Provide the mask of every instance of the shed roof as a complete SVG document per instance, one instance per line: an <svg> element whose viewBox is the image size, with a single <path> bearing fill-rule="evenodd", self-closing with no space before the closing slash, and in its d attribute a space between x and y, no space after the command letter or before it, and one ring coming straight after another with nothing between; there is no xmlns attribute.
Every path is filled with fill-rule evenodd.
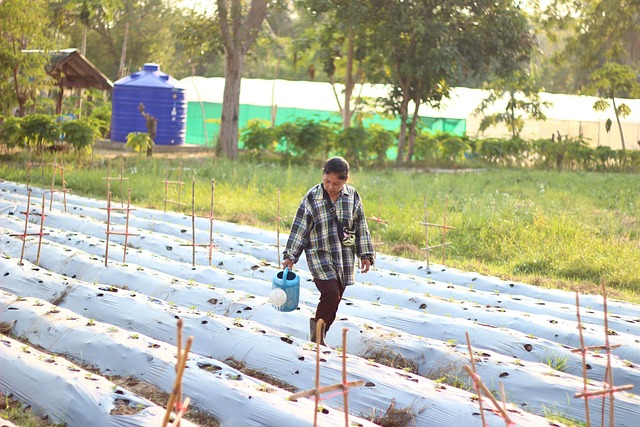
<svg viewBox="0 0 640 427"><path fill-rule="evenodd" d="M51 59L46 68L47 73L57 81L58 86L69 88L95 88L103 90L112 90L113 84L110 80L83 55L74 48L50 51Z"/></svg>

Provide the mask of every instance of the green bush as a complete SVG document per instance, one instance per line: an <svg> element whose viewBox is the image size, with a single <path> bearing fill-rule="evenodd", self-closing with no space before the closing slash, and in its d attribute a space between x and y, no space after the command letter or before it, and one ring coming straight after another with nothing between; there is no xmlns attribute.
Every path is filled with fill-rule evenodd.
<svg viewBox="0 0 640 427"><path fill-rule="evenodd" d="M94 108L91 113L90 118L97 126L98 131L100 137L105 138L109 138L110 130L111 117L112 115L111 104L106 103Z"/></svg>
<svg viewBox="0 0 640 427"><path fill-rule="evenodd" d="M464 153L470 149L470 145L467 137L453 135L449 133L435 133L435 139L437 140L438 150L441 154L443 160L451 164L455 164L461 162L464 158Z"/></svg>
<svg viewBox="0 0 640 427"><path fill-rule="evenodd" d="M141 153L144 151L147 151L153 148L154 142L149 135L145 132L132 132L127 135L127 139L126 146L136 152Z"/></svg>
<svg viewBox="0 0 640 427"><path fill-rule="evenodd" d="M369 135L366 129L362 127L352 127L340 130L335 136L335 153L348 159L351 164L356 167L361 165L365 161L369 160Z"/></svg>
<svg viewBox="0 0 640 427"><path fill-rule="evenodd" d="M393 146L396 137L395 133L385 129L380 125L375 124L368 127L368 142L370 153L378 163L383 163L387 158L387 151Z"/></svg>
<svg viewBox="0 0 640 427"><path fill-rule="evenodd" d="M421 132L416 135L414 143L414 156L416 160L430 161L438 159L438 142L434 135L430 133L426 132Z"/></svg>
<svg viewBox="0 0 640 427"><path fill-rule="evenodd" d="M99 129L97 124L88 119L80 119L63 122L60 126L64 141L72 147L77 155L83 152L90 151L99 133Z"/></svg>
<svg viewBox="0 0 640 427"><path fill-rule="evenodd" d="M276 128L276 137L284 142L285 150L287 153L300 156L304 160L314 158L326 158L333 149L333 131L337 126L327 122L317 122L313 120L298 118L295 122L283 123Z"/></svg>
<svg viewBox="0 0 640 427"><path fill-rule="evenodd" d="M247 126L242 129L241 134L241 140L245 149L254 152L266 151L275 152L277 145L276 129L271 128L268 121L260 119L252 119L247 122Z"/></svg>
<svg viewBox="0 0 640 427"><path fill-rule="evenodd" d="M34 114L22 118L21 125L25 139L26 138L28 147L37 147L38 151L40 151L49 146L53 146L59 139L60 134L59 127L52 116L44 114Z"/></svg>
<svg viewBox="0 0 640 427"><path fill-rule="evenodd" d="M3 150L7 155L13 148L23 148L25 144L25 140L21 125L21 118L11 116L4 119L0 124L0 144L3 148Z"/></svg>

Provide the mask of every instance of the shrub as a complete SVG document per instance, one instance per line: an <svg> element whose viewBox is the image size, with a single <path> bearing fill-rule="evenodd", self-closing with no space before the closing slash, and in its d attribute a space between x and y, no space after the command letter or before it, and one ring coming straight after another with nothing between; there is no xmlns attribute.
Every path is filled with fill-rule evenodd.
<svg viewBox="0 0 640 427"><path fill-rule="evenodd" d="M423 160L428 161L437 159L438 155L438 142L436 138L431 134L427 132L421 132L416 135L414 143L414 155L417 160Z"/></svg>
<svg viewBox="0 0 640 427"><path fill-rule="evenodd" d="M84 151L90 151L99 133L99 125L87 119L80 119L63 122L60 127L64 137L64 141L73 147L76 154L80 154Z"/></svg>
<svg viewBox="0 0 640 427"><path fill-rule="evenodd" d="M335 139L335 150L337 154L349 159L353 166L357 167L364 161L368 160L369 156L368 144L369 136L367 130L362 127L352 127L345 129L343 129L336 134Z"/></svg>
<svg viewBox="0 0 640 427"><path fill-rule="evenodd" d="M110 127L112 112L110 104L102 104L101 106L95 107L91 113L90 117L93 123L97 124L97 128L100 137L104 138L108 138L110 134Z"/></svg>
<svg viewBox="0 0 640 427"><path fill-rule="evenodd" d="M463 160L464 158L464 154L470 147L467 137L453 135L449 133L438 133L434 135L437 142L439 151L442 155L443 160L454 164Z"/></svg>
<svg viewBox="0 0 640 427"><path fill-rule="evenodd" d="M279 140L284 140L285 146L285 151L289 152L294 155L299 155L305 160L310 158L319 157L326 158L332 149L332 133L335 126L327 122L317 122L309 119L299 118L294 122L284 123L276 128L276 135Z"/></svg>
<svg viewBox="0 0 640 427"><path fill-rule="evenodd" d="M368 127L368 141L370 149L370 152L378 163L383 163L387 158L387 152L394 144L396 137L394 133L383 128L382 126L374 124Z"/></svg>
<svg viewBox="0 0 640 427"><path fill-rule="evenodd" d="M34 114L22 118L21 126L23 131L24 137L26 138L28 147L35 145L40 152L47 146L54 145L59 138L60 133L59 128L52 116L43 114Z"/></svg>
<svg viewBox="0 0 640 427"><path fill-rule="evenodd" d="M275 129L271 128L268 121L260 119L252 119L247 122L247 126L242 129L241 134L241 140L246 150L257 152L266 150L272 152L274 152L277 146L277 139Z"/></svg>
<svg viewBox="0 0 640 427"><path fill-rule="evenodd" d="M127 139L126 146L136 152L141 153L144 151L148 151L153 148L154 142L146 132L132 132L127 135Z"/></svg>
<svg viewBox="0 0 640 427"><path fill-rule="evenodd" d="M25 140L21 125L21 118L11 116L4 119L4 120L0 125L0 145L2 145L5 153L6 154L14 148L22 148L25 144Z"/></svg>

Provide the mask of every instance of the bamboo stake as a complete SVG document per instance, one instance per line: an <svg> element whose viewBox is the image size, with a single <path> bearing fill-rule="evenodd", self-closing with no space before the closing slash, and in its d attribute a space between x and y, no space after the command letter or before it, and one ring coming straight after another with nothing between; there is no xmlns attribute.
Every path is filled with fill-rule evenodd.
<svg viewBox="0 0 640 427"><path fill-rule="evenodd" d="M21 253L20 261L19 265L23 265L24 252L25 252L26 239L28 228L28 219L30 210L30 206L31 192L32 192L31 188L28 188L28 196L27 207L25 213L25 225L23 237L23 241Z"/></svg>
<svg viewBox="0 0 640 427"><path fill-rule="evenodd" d="M482 424L483 427L486 427L486 422L484 414L482 399L480 388L480 382L476 378L476 370L474 357L472 348L468 332L465 332L469 354L471 362L471 371L465 364L464 368L465 367L471 376L475 391L476 391L478 398L480 412Z"/></svg>
<svg viewBox="0 0 640 427"><path fill-rule="evenodd" d="M583 394L587 393L588 380L587 376L586 359L586 349L584 346L584 341L582 329L581 317L580 313L579 294L580 293L576 292L576 300L577 320L578 324L579 336L581 346L580 350L582 358L583 382ZM585 412L587 427L591 427L589 404L588 399L585 399Z"/></svg>
<svg viewBox="0 0 640 427"><path fill-rule="evenodd" d="M183 329L183 320L178 318L177 327L177 353L176 357L179 362L182 357L182 351ZM180 402L182 401L182 384L180 381L177 391L177 401ZM175 369L177 376L179 371L177 363Z"/></svg>
<svg viewBox="0 0 640 427"><path fill-rule="evenodd" d="M378 216L372 216L366 219L372 221L373 221L377 223L377 228L376 232L377 236L377 241L374 242L374 245L384 245L384 243L381 238L381 232L382 224L386 224L389 222L386 220L382 219L381 212L382 202L382 198L381 195L379 199L378 212Z"/></svg>
<svg viewBox="0 0 640 427"><path fill-rule="evenodd" d="M346 359L347 355L346 351L347 339L347 334L348 328L343 328L342 333L342 383L341 385L343 389L343 402L345 418L345 427L349 427L349 410L348 399L349 389L347 380Z"/></svg>
<svg viewBox="0 0 640 427"><path fill-rule="evenodd" d="M105 260L105 267L108 266L108 261L109 241L110 233L109 226L110 228L111 206L111 191L108 192L107 207L107 222L106 239Z"/></svg>
<svg viewBox="0 0 640 427"><path fill-rule="evenodd" d="M40 256L41 252L41 248L43 233L44 224L45 216L45 196L43 192L42 199L42 203L40 219L40 228L38 240L38 245L36 261L36 265L39 265Z"/></svg>
<svg viewBox="0 0 640 427"><path fill-rule="evenodd" d="M280 241L280 222L286 218L281 216L281 191L282 190L278 189L277 198L277 208L276 217L272 220L276 221L276 242L277 258L278 266L280 267L282 266L281 262Z"/></svg>
<svg viewBox="0 0 640 427"><path fill-rule="evenodd" d="M446 257L446 240L447 224L446 226L447 213L448 197L445 198L445 203L443 211L443 218L442 239L442 264L445 265Z"/></svg>
<svg viewBox="0 0 640 427"><path fill-rule="evenodd" d="M210 225L209 232L209 243L208 258L209 266L213 265L212 264L213 239L213 230L214 208L214 201L215 183L215 179L211 179L211 195L210 208L209 221Z"/></svg>
<svg viewBox="0 0 640 427"><path fill-rule="evenodd" d="M605 346L607 347L607 351L605 381L609 388L613 388L614 386L613 374L611 364L611 354L609 338L608 318L607 299L606 287L604 280L601 280L602 293L603 299L604 331L605 335ZM615 427L614 420L614 402L615 398L613 392L609 394L609 421L610 427ZM604 398L603 400L603 418L604 416ZM602 424L604 427L604 418Z"/></svg>
<svg viewBox="0 0 640 427"><path fill-rule="evenodd" d="M165 182L164 180L165 188L164 207L164 211L166 214L167 209L168 189L169 179L168 181L169 175L169 171L168 160L167 163L165 173Z"/></svg>
<svg viewBox="0 0 640 427"><path fill-rule="evenodd" d="M174 421L171 425L171 427L179 427L180 425L180 421L186 412L190 403L191 402L189 397L188 396L182 404L181 404L179 412L176 415L176 417Z"/></svg>
<svg viewBox="0 0 640 427"><path fill-rule="evenodd" d="M624 386L614 387L595 391L589 392L589 391L581 393L576 393L574 397L577 398L590 397L594 397L601 396L609 394L610 395L617 392L622 391L630 390L635 387L632 385L626 385Z"/></svg>
<svg viewBox="0 0 640 427"><path fill-rule="evenodd" d="M318 388L319 394L327 393L326 392L338 390L346 388L345 385L348 387L353 387L362 386L367 382L363 380L357 380L355 381L351 381L344 384L335 384L326 386L322 386ZM289 398L289 400L296 400L296 399L310 396L316 394L316 389L311 389L292 394Z"/></svg>
<svg viewBox="0 0 640 427"><path fill-rule="evenodd" d="M196 266L196 244L195 221L195 176L192 179L192 188L191 211L192 233L192 266Z"/></svg>
<svg viewBox="0 0 640 427"><path fill-rule="evenodd" d="M478 385L487 398L493 403L496 408L500 413L507 426L513 425L513 422L510 418L508 414L502 407L492 394L491 392L484 384L473 370L468 365L464 365L464 368L471 377L476 381L477 381ZM483 418L483 426L484 424L484 415Z"/></svg>
<svg viewBox="0 0 640 427"><path fill-rule="evenodd" d="M507 411L506 394L504 384L501 380L499 383L500 388L500 392L501 396L502 406L505 412Z"/></svg>
<svg viewBox="0 0 640 427"><path fill-rule="evenodd" d="M124 238L123 259L123 264L126 263L126 258L128 241L129 231L130 206L131 194L131 189L129 189L128 192L128 198L126 212L126 216L125 229Z"/></svg>
<svg viewBox="0 0 640 427"><path fill-rule="evenodd" d="M320 343L322 339L322 332L324 323L324 319L318 319L316 323L316 366L315 385L314 396L315 394L314 417L314 427L318 426L317 425L318 409L320 397Z"/></svg>
<svg viewBox="0 0 640 427"><path fill-rule="evenodd" d="M276 225L276 229L277 237L276 241L277 247L277 254L278 266L281 267L282 265L281 261L280 246L280 219L281 221L280 212L281 205L280 202L280 188L278 188L277 199L277 206Z"/></svg>
<svg viewBox="0 0 640 427"><path fill-rule="evenodd" d="M425 224L429 224L428 217L428 208L426 196L424 198L425 220ZM428 231L429 229L429 225L425 226L425 246L429 248L429 235ZM427 249L426 253L427 255L426 259L427 263L427 272L431 271L430 270L430 250Z"/></svg>
<svg viewBox="0 0 640 427"><path fill-rule="evenodd" d="M45 214L45 193L42 194L42 203L41 212L32 214L40 217L40 228L39 233L28 233L28 227L30 210L31 188L28 188L28 199L26 212L20 212L25 215L25 226L23 234L10 234L11 237L17 237L21 238L23 242L21 252L21 257L18 265L23 265L25 247L26 245L26 238L29 236L39 236L37 254L36 265L39 265L40 254L41 254L42 237L50 233L43 233Z"/></svg>
<svg viewBox="0 0 640 427"><path fill-rule="evenodd" d="M171 412L177 400L178 391L181 389L182 378L188 357L188 356L193 340L193 336L188 336L184 352L178 357L177 366L177 374L169 401L167 405L167 409L165 415L162 425L162 427L166 427L170 417Z"/></svg>

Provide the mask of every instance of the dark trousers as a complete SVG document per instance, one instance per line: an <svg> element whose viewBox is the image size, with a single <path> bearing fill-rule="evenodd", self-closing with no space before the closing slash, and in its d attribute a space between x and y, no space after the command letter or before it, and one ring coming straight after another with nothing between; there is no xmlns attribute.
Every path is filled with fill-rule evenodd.
<svg viewBox="0 0 640 427"><path fill-rule="evenodd" d="M316 311L314 320L323 319L326 326L325 332L329 330L329 328L336 318L336 314L345 288L340 281L336 279L326 280L314 279L314 282L321 295Z"/></svg>

